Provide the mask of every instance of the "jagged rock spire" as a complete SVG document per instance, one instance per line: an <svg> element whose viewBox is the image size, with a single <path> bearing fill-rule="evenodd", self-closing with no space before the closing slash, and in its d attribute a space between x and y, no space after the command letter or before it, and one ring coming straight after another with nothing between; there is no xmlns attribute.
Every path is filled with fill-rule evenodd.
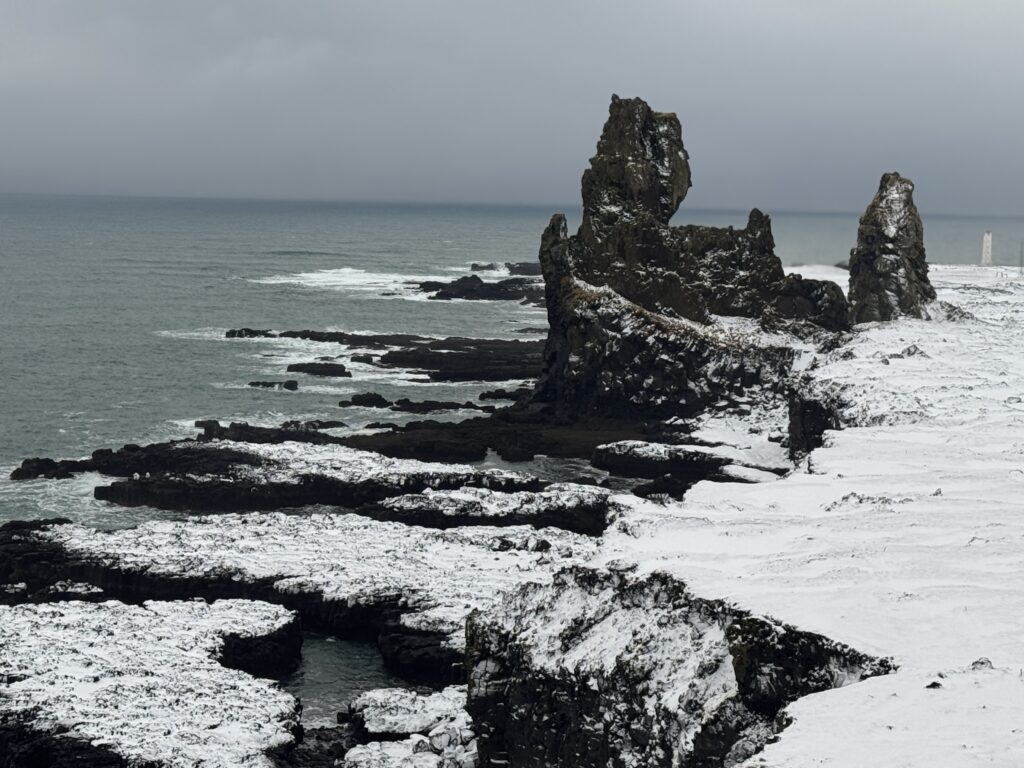
<svg viewBox="0 0 1024 768"><path fill-rule="evenodd" d="M891 320L902 315L928 319L926 304L935 300L936 294L929 281L923 237L923 225L913 200L914 183L894 171L882 175L878 191L860 220L856 247L851 251L849 300L851 323Z"/></svg>
<svg viewBox="0 0 1024 768"><path fill-rule="evenodd" d="M651 215L661 224L667 224L692 185L687 152L683 145L680 123L675 113L656 113L640 98L622 99L613 94L609 110L609 116L597 146L597 150L582 178L584 230L598 231L618 221L622 216Z"/></svg>

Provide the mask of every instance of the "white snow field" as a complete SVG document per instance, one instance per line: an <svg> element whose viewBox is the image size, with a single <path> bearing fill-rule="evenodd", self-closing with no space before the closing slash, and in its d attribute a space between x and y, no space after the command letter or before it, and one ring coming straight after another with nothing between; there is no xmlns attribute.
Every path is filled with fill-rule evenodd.
<svg viewBox="0 0 1024 768"><path fill-rule="evenodd" d="M802 699L788 709L795 722L745 767L810 768L1024 766L1024 281L999 268L932 267L932 279L940 297L975 315L974 319L901 320L858 327L852 342L808 365L811 390L845 393L844 430L826 434L826 443L786 479L752 485L699 483L682 503L664 506L639 501L606 536L599 561L637 561L642 571L662 570L684 579L698 595L731 600L740 607L820 633L869 653L894 657L901 671Z"/></svg>
<svg viewBox="0 0 1024 768"><path fill-rule="evenodd" d="M295 620L291 612L278 606L244 600L224 600L209 604L200 601L148 602L141 606L110 602L95 604L77 601L0 607L0 716L22 722L42 732L60 732L112 750L133 764L156 762L169 768L190 768L199 764L211 768L271 768L273 764L265 752L292 743L300 712L295 699L272 683L223 666L216 659L226 634L255 637L271 633Z"/></svg>

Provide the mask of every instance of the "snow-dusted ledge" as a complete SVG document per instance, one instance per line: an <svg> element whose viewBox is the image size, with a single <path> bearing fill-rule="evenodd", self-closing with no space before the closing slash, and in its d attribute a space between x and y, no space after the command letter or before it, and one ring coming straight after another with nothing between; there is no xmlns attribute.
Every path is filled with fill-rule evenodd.
<svg viewBox="0 0 1024 768"><path fill-rule="evenodd" d="M437 530L378 521L354 514L295 516L278 513L200 517L181 522L151 521L131 530L99 531L76 525L56 525L34 534L60 546L68 556L112 569L155 577L242 582L270 581L279 595L321 595L323 600L349 606L375 606L398 603L404 611L400 622L409 629L447 634L447 644L454 649L463 648L465 618L473 609L489 609L505 591L526 582L546 582L558 567L593 556L597 544L588 537L550 528L484 526Z"/></svg>
<svg viewBox="0 0 1024 768"><path fill-rule="evenodd" d="M602 532L617 508L610 499L611 491L600 487L570 483L556 483L540 491L501 492L485 488L466 487L454 490L426 491L421 494L408 494L384 500L381 504L379 513L387 518L412 524L446 527L471 524L526 524L538 526L554 526L568 530L595 535Z"/></svg>
<svg viewBox="0 0 1024 768"><path fill-rule="evenodd" d="M241 599L208 604L202 601L145 603L142 607L114 602L98 603L71 602L0 607L0 720L42 733L59 733L58 739L78 739L121 756L130 764L153 763L172 768L269 768L273 764L267 753L290 746L299 723L299 706L295 699L272 683L223 666L217 661L227 634L254 638L274 633L294 621L293 613L280 607Z"/></svg>
<svg viewBox="0 0 1024 768"><path fill-rule="evenodd" d="M474 483L501 485L508 483L527 483L532 479L524 473L499 469L481 469L463 464L448 464L386 457L380 454L339 445L318 445L296 442L273 444L220 441L208 444L212 446L244 451L260 457L263 461L261 467L235 466L236 478L261 483L296 483L308 476L318 476L350 484L371 482L397 488L423 479L465 484Z"/></svg>

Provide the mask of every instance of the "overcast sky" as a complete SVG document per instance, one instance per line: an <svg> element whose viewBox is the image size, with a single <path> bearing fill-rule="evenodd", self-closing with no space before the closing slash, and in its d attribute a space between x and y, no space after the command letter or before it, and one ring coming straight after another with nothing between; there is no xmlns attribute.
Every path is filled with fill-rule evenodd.
<svg viewBox="0 0 1024 768"><path fill-rule="evenodd" d="M0 192L118 194L574 204L612 94L644 97L655 109L679 114L694 173L694 186L684 206L862 211L885 170L898 170L916 181L918 205L925 211L1024 215L1024 3L1019 0L805 0L670 2L576 0L352 1L174 0L0 0Z"/></svg>

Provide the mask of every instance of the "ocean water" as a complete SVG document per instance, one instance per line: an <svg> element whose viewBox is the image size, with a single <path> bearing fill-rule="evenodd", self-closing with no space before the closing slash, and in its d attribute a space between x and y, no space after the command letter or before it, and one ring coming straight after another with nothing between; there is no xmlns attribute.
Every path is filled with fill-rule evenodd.
<svg viewBox="0 0 1024 768"><path fill-rule="evenodd" d="M26 456L79 457L97 448L188 435L195 419L212 417L270 424L293 418L351 417L336 407L343 395L370 389L397 396L444 398L473 395L480 385L427 386L366 370L347 380L302 379L298 393L248 388L250 379L282 379L287 364L324 354L322 345L292 340L224 340L225 329L243 326L279 329L323 328L385 332L514 337L516 328L544 325L544 311L507 302L438 302L409 290L407 281L465 275L470 263L533 260L551 208L349 204L308 202L0 196L0 403L0 520L58 514L101 525L130 524L157 512L114 510L91 500L95 477L63 482L10 483L5 477ZM778 253L786 263L833 263L845 259L856 237L857 215L775 213L773 219ZM983 231L993 230L996 262L1016 265L1024 220L925 216L926 243L931 261L949 263L977 261ZM746 213L684 209L675 222L743 226ZM567 209L573 227L579 211Z"/></svg>

